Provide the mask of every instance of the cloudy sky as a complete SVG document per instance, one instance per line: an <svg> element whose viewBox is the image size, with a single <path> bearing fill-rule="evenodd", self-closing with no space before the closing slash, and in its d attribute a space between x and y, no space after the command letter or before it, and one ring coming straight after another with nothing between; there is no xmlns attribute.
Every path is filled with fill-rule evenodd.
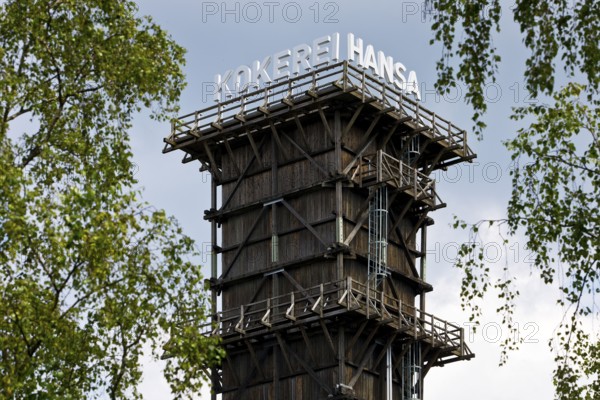
<svg viewBox="0 0 600 400"><path fill-rule="evenodd" d="M177 0L140 0L140 14L150 15L188 50L186 70L188 85L181 99L182 114L212 105L203 89L217 74L325 35L338 32L344 37L349 31L416 72L419 79L423 105L459 126L469 130L471 110L463 103L465 90L461 88L445 98L436 95L433 88L436 77L435 64L441 54L440 46L430 46L430 17L420 1L336 1L208 2ZM470 145L479 156L474 163L450 168L445 172L437 173L438 192L448 206L431 214L437 223L429 229L428 270L427 279L435 288L428 298L428 310L444 319L468 326L468 317L460 308L460 272L451 266L458 244L467 240L466 235L455 232L449 227L453 214L473 223L483 218L503 217L510 188L510 159L501 142L511 136L517 127L508 119L512 107L528 103L522 79L526 52L521 43L518 27L512 23L507 2L502 22L503 33L494 41L503 60L498 81L486 89L490 109L486 119L489 127L482 142L471 138ZM554 305L556 293L540 285L531 269L530 257L518 239L506 250L499 245L497 232L488 232L482 237L487 259L498 271L507 264L518 277L521 295L516 319L521 337L526 341L518 352L512 353L507 364L499 368L500 351L499 344L509 333L499 324L502 318L495 314L497 303L493 297L488 298L479 330L469 337L469 345L476 354L475 359L432 369L426 379L425 392L427 400L456 399L460 400L543 398L552 398L551 374L553 355L548 351L547 343L562 314ZM198 172L198 165L181 165L182 154L161 155L163 139L169 132L169 125L156 123L141 115L136 121L132 134L135 160L139 167L137 175L147 201L175 216L204 250L209 242L209 224L202 219L204 210L209 208L209 175ZM142 391L146 399L170 399L168 386L161 379L160 364L148 360ZM197 398L210 399L208 393Z"/></svg>

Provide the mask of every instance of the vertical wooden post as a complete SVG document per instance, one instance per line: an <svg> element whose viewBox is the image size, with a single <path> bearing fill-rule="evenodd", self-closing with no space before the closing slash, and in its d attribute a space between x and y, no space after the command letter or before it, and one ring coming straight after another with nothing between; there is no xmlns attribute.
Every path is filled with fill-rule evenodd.
<svg viewBox="0 0 600 400"><path fill-rule="evenodd" d="M362 102L364 103L366 99L366 94L367 90L366 85L366 70L363 69L361 83Z"/></svg>
<svg viewBox="0 0 600 400"><path fill-rule="evenodd" d="M349 81L348 72L348 61L344 60L343 63L343 88L344 92L346 92L348 88L348 79Z"/></svg>
<svg viewBox="0 0 600 400"><path fill-rule="evenodd" d="M217 265L217 223L214 217L211 221L211 277L214 282L218 276ZM211 289L211 320L212 324L219 323L217 315L217 288L213 287ZM211 173L211 210L217 210L217 183L215 177ZM216 390L219 378L217 368L213 367L211 370L211 384L212 388L211 393L211 400L216 400Z"/></svg>
<svg viewBox="0 0 600 400"><path fill-rule="evenodd" d="M277 222L277 211L278 203L274 201L271 205L271 251L272 255L271 260L271 265L278 263L280 258L280 251ZM279 185L278 184L279 167L278 163L277 148L273 130L272 129L270 138L271 142L271 196L275 196L278 192ZM279 274L277 273L271 275L272 288L271 293L274 298L278 298L280 285L279 278ZM274 309L277 310L278 303L275 300Z"/></svg>
<svg viewBox="0 0 600 400"><path fill-rule="evenodd" d="M421 246L420 279L424 282L426 282L426 271L427 253L426 248L427 250L427 220L421 225ZM425 292L421 290L420 297L420 306L421 312L425 312L426 306L426 301Z"/></svg>

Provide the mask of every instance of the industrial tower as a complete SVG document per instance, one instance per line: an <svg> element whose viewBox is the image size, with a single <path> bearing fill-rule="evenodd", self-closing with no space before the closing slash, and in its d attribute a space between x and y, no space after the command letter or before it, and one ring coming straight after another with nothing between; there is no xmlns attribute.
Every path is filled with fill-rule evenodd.
<svg viewBox="0 0 600 400"><path fill-rule="evenodd" d="M467 143L466 132L351 63L343 61L243 94L180 118L173 124L163 152L185 151L183 163L197 162L212 175L211 209L204 213L212 228L212 322L199 328L206 334L220 336L227 355L220 367L213 372L212 389L224 399L317 399L414 400L423 398L423 379L432 367L472 358L462 328L425 311L425 293L433 289L425 280L427 227L433 223L428 213L445 206L436 192L432 171L475 158Z"/></svg>

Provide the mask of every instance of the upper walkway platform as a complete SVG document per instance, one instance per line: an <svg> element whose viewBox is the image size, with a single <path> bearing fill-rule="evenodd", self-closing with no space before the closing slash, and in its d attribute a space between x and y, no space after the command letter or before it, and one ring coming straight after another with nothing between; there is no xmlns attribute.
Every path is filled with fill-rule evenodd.
<svg viewBox="0 0 600 400"><path fill-rule="evenodd" d="M164 153L182 149L186 154L182 162L199 161L219 164L218 160L210 160L211 154L206 145L217 146L225 142L245 137L250 133L265 130L275 125L291 121L300 116L316 113L330 106L335 98L337 105L341 102L351 107L366 105L367 112L384 116L388 122L402 125L404 134L417 134L425 140L434 144L428 149L436 158L435 168L443 168L458 162L469 161L476 157L467 144L467 133L447 119L441 117L391 85L346 61L342 61L310 72L275 83L263 88L247 88L240 93L231 94L232 98L180 117L172 122L171 131L165 142Z"/></svg>

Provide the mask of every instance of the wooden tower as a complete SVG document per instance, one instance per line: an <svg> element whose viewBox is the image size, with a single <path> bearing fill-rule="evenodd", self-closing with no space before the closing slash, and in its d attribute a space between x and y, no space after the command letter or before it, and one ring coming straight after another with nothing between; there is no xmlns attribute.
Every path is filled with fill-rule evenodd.
<svg viewBox="0 0 600 400"><path fill-rule="evenodd" d="M164 151L184 150L184 163L197 161L212 174L212 205L204 217L212 223L212 263L213 323L198 327L208 335L220 335L228 356L213 374L212 389L224 399L316 399L415 400L423 397L423 379L432 367L473 357L464 340L463 329L425 311L425 293L433 289L425 280L426 226L433 224L428 212L444 206L435 190L432 171L475 158L467 143L465 132L378 79L343 61L232 99L185 116L174 123ZM221 302L217 310L217 295Z"/></svg>

